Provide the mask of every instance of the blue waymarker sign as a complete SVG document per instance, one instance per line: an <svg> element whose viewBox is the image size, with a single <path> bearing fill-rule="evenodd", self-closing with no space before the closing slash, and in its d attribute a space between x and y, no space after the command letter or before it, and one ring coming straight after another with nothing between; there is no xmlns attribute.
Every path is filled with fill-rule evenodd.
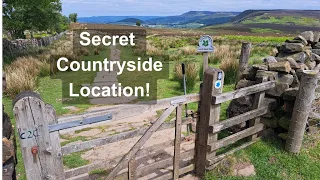
<svg viewBox="0 0 320 180"><path fill-rule="evenodd" d="M215 88L218 89L222 87L222 83L221 80L217 80L215 83Z"/></svg>

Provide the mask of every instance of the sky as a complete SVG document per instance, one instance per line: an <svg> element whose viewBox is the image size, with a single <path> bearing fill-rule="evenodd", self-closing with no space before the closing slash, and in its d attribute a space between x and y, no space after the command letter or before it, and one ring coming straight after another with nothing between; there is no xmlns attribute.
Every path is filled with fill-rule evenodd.
<svg viewBox="0 0 320 180"><path fill-rule="evenodd" d="M67 16L71 13L77 13L79 17L102 16L160 16L179 15L186 12L191 11L226 11L241 12L248 9L281 9L316 10L320 10L320 0L61 0L62 4L62 13Z"/></svg>

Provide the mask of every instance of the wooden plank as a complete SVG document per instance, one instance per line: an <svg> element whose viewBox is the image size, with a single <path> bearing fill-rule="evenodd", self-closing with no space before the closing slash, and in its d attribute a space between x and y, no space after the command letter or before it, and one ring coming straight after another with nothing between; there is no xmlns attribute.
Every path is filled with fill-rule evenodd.
<svg viewBox="0 0 320 180"><path fill-rule="evenodd" d="M211 155L213 154L208 154L207 157L208 161L207 159L207 166L210 166L220 161L229 155L230 155L240 150L245 148L258 141L259 139L258 137L257 139L247 142L238 147L231 150L223 154L216 156L215 154Z"/></svg>
<svg viewBox="0 0 320 180"><path fill-rule="evenodd" d="M39 96L34 93L26 92L25 94L21 94L17 97L21 97L14 105L14 113L17 125L16 126L20 139L20 145L23 157L24 162L23 163L25 167L27 179L64 179L64 174L60 172L64 171L63 170L62 155L60 151L60 145L56 142L59 142L59 136L56 134L49 135L48 125L52 123L53 124L58 122L55 115L55 111L51 105L47 105L41 100ZM32 152L32 149L36 150L34 155Z"/></svg>
<svg viewBox="0 0 320 180"><path fill-rule="evenodd" d="M260 124L254 126L239 132L222 139L216 142L214 141L210 141L211 151L213 151L226 146L234 143L239 140L249 136L253 134L257 133L263 130L264 126L264 125L260 123Z"/></svg>
<svg viewBox="0 0 320 180"><path fill-rule="evenodd" d="M161 160L148 165L138 168L137 172L137 176L140 177L142 177L151 173L158 169L165 168L172 165L172 163L173 157L172 157ZM183 159L192 158L194 155L194 150L188 150L190 151L182 152L180 158ZM171 178L173 177L172 175Z"/></svg>
<svg viewBox="0 0 320 180"><path fill-rule="evenodd" d="M124 156L115 168L111 171L106 179L107 180L112 180L116 177L120 170L122 170L124 166L128 161L130 159L134 156L145 143L152 135L161 125L167 118L177 106L178 105L171 105L161 116L157 121L152 124L152 125L146 132L138 141L130 150L128 154Z"/></svg>
<svg viewBox="0 0 320 180"><path fill-rule="evenodd" d="M180 153L181 135L182 117L182 105L178 105L176 110L176 114L175 137L174 153L173 166L173 171L174 171L173 175L173 179L179 179L179 172L180 166L179 168L180 160Z"/></svg>
<svg viewBox="0 0 320 180"><path fill-rule="evenodd" d="M252 86L239 89L231 92L225 93L218 95L214 95L212 98L212 104L219 104L230 100L239 98L245 96L257 93L258 92L264 91L275 87L275 81L270 81L266 82L258 84Z"/></svg>
<svg viewBox="0 0 320 180"><path fill-rule="evenodd" d="M63 155L67 155L68 154L85 150L111 143L131 138L136 137L142 135L147 131L149 127L145 127L147 128L143 128L131 131L121 133L113 135L95 139L83 142L81 142L73 144L66 145L61 148ZM164 123L159 127L158 131L175 127L174 126L174 122L169 122L171 123ZM183 123L183 125L188 123L192 118L193 117L187 117L189 118L184 118L182 125Z"/></svg>
<svg viewBox="0 0 320 180"><path fill-rule="evenodd" d="M209 67L208 64L209 63L208 60L209 54L210 53L206 52L204 53L203 54L203 74L204 74L206 69Z"/></svg>
<svg viewBox="0 0 320 180"><path fill-rule="evenodd" d="M260 108L262 106L265 95L265 94L264 90L263 92L259 92L255 94L254 99L253 105L252 108L255 109ZM259 116L255 118L249 122L250 127L251 126L254 126L260 123L260 116ZM263 83L267 81L267 77L262 77L264 78L261 78L257 80L259 83ZM253 140L257 138L257 134L255 134L251 136L251 140Z"/></svg>
<svg viewBox="0 0 320 180"><path fill-rule="evenodd" d="M137 164L135 158L135 156L131 158L128 163L128 179L131 180L136 180L137 178Z"/></svg>
<svg viewBox="0 0 320 180"><path fill-rule="evenodd" d="M180 169L179 172L180 172L179 175L182 175L193 171L195 167L194 164L190 164L192 165L189 165ZM171 172L170 172L166 174L156 178L153 180L168 180L172 178L173 173Z"/></svg>
<svg viewBox="0 0 320 180"><path fill-rule="evenodd" d="M220 105L212 105L210 97L212 97L212 95L216 95L222 92L222 87L219 89L215 89L215 83L218 79L218 76L221 76L221 86L223 86L223 80L224 76L223 72L219 69L207 68L204 75L203 86L202 85L200 112L200 121L197 122L197 130L195 146L195 172L197 177L203 178L205 174L205 165L206 157L208 149L207 145L208 141L209 125L218 122L220 117ZM214 135L213 139L217 139L217 135Z"/></svg>
<svg viewBox="0 0 320 180"><path fill-rule="evenodd" d="M232 126L239 124L246 121L254 118L257 117L261 116L267 113L268 109L268 107L261 107L258 109L256 109L240 115L236 116L220 122L211 126L210 127L209 132L212 133L216 133L221 131Z"/></svg>

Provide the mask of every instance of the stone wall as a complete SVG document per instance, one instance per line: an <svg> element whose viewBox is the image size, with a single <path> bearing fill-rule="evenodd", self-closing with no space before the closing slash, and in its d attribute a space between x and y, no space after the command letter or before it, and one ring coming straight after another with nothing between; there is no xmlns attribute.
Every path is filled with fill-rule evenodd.
<svg viewBox="0 0 320 180"><path fill-rule="evenodd" d="M3 53L4 59L9 58L11 59L24 54L25 53L32 50L36 50L40 47L42 47L47 46L51 44L55 41L61 38L66 32L62 32L62 33L54 35L55 36L48 36L40 38L34 39L18 39L10 41L10 40L3 38Z"/></svg>
<svg viewBox="0 0 320 180"><path fill-rule="evenodd" d="M304 70L315 70L319 72L320 66L320 32L305 31L292 40L287 40L284 44L277 46L278 52L276 57L271 56L264 58L264 64L256 64L248 67L243 73L240 80L237 84L237 89L254 85L261 81L262 77L267 77L268 80L276 80L276 87L267 91L265 104L270 104L271 109L267 114L262 117L261 121L269 128L276 132L280 137L285 138L290 123L291 115L293 111L295 99L300 85L301 76ZM253 95L231 101L227 111L227 116L230 118L249 111L252 109L253 101ZM316 99L313 104L312 111L320 114L320 79L316 93ZM237 128L243 128L247 125L243 124L235 128L232 130L237 130Z"/></svg>

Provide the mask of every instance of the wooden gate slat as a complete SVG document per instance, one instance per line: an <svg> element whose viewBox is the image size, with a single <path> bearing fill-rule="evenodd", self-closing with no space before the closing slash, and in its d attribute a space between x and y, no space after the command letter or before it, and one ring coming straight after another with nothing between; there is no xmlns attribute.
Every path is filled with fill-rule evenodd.
<svg viewBox="0 0 320 180"><path fill-rule="evenodd" d="M121 160L117 165L110 173L106 179L109 180L113 180L117 175L123 168L124 166L128 161L130 159L134 156L145 143L152 135L161 125L172 112L177 106L176 103L175 105L171 105L161 116L161 117L157 119L154 123L146 132L131 149Z"/></svg>
<svg viewBox="0 0 320 180"><path fill-rule="evenodd" d="M180 156L180 151L181 137L181 133L182 115L182 105L178 105L177 107L176 114L176 120L175 137L174 153L173 168L173 178L174 180L179 178L179 172L180 166L179 168Z"/></svg>

